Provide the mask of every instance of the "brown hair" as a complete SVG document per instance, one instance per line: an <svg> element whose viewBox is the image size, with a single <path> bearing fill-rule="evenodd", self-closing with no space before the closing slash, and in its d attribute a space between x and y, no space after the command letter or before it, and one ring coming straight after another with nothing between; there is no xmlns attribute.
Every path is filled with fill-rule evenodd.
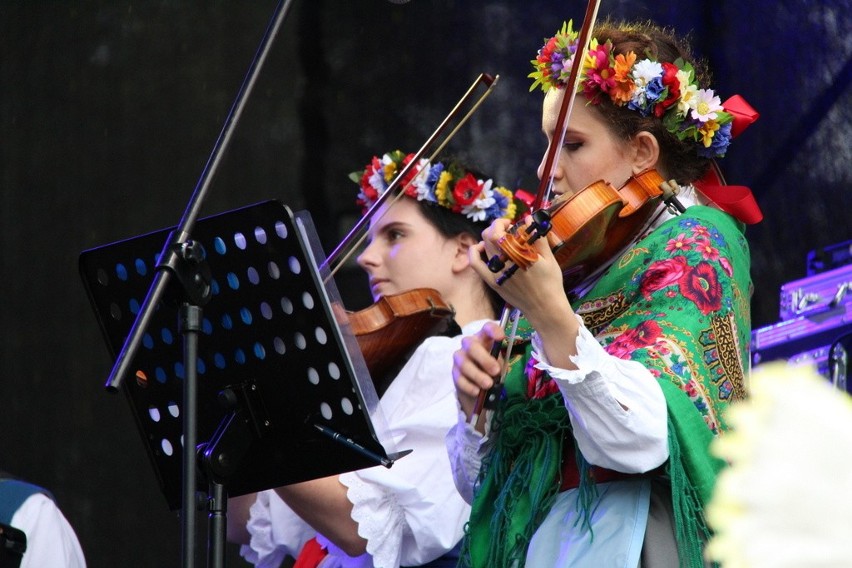
<svg viewBox="0 0 852 568"><path fill-rule="evenodd" d="M619 107L606 100L595 106L616 135L621 139L630 140L640 131L648 131L656 137L660 146L660 167L665 176L685 185L702 177L710 166L710 159L698 155L695 150L695 142L691 140L680 140L665 127L661 119L651 116L645 117L626 107ZM600 44L611 40L613 55L624 54L633 51L639 59L646 57L661 62L674 62L679 57L694 67L696 81L701 88L705 88L709 82L709 74L704 61L693 58L687 38L678 38L673 31L650 22L616 22L608 20L596 25L593 34Z"/></svg>

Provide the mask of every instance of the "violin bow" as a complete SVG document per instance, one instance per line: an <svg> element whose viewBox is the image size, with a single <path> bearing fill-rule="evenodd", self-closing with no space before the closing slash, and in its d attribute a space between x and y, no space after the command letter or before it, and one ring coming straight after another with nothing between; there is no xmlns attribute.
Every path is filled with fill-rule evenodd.
<svg viewBox="0 0 852 568"><path fill-rule="evenodd" d="M580 71L587 54L592 29L597 18L600 0L589 0L585 13L583 26L578 34L577 47L568 81L565 86L565 95L560 108L554 130L555 136L550 145L547 152L542 177L539 184L535 200L531 209L535 209L539 207L550 197L558 156L564 142L569 119L574 107L575 97L581 76Z"/></svg>
<svg viewBox="0 0 852 568"><path fill-rule="evenodd" d="M577 46L568 80L565 86L565 93L554 129L554 136L546 152L543 173L530 211L534 212L550 199L558 156L563 146L568 124L568 120L573 110L575 96L580 80L580 71L587 54L592 29L596 20L601 0L589 0L584 17L583 25L578 34ZM490 389L481 391L475 402L469 421L469 425L476 426L483 410L496 402L508 365L508 358L515 340L515 332L520 312L507 303L502 310L499 324L504 330L509 321L513 322L512 333L506 338L507 346L499 381ZM495 342L490 354L496 358L502 348L502 342Z"/></svg>
<svg viewBox="0 0 852 568"><path fill-rule="evenodd" d="M462 97L407 164L400 170L385 190L332 252L327 257L320 267L320 273L324 274L329 271L325 281L334 276L364 240L369 224L381 206L391 199L391 204L402 196L406 187L398 187L412 169L416 167L421 158L450 125L452 121L473 96L474 92L481 84L485 84L487 88L430 155L427 161L431 163L463 125L464 125L492 91L499 79L499 75L492 76L481 72ZM408 185L417 180L415 175Z"/></svg>

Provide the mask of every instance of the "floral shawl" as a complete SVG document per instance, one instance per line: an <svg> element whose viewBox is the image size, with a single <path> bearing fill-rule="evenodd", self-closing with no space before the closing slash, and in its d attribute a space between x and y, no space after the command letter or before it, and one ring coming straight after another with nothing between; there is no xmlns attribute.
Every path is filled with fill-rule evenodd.
<svg viewBox="0 0 852 568"><path fill-rule="evenodd" d="M588 293L573 305L585 324L612 356L640 361L659 381L668 405L670 458L666 470L670 480L682 564L702 565L699 534L707 532L702 513L721 465L708 451L709 442L726 429L723 412L730 402L745 397L745 371L749 351L751 282L748 246L740 225L728 215L710 207L692 206L683 214L665 222L618 257ZM484 458L463 550L462 566L522 566L530 538L546 515L558 490L563 443L571 427L559 392L530 385L541 381L528 363L531 350L527 344L522 360L513 360L506 378L507 394L494 416L491 452Z"/></svg>

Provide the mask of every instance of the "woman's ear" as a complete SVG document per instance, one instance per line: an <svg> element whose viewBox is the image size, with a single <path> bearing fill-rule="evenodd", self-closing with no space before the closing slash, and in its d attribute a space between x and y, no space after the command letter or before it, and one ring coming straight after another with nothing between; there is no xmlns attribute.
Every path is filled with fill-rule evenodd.
<svg viewBox="0 0 852 568"><path fill-rule="evenodd" d="M656 167L660 157L660 150L659 143L655 136L647 131L640 131L631 141L633 156L633 161L632 166L634 175L645 170Z"/></svg>
<svg viewBox="0 0 852 568"><path fill-rule="evenodd" d="M453 271L459 273L463 271L470 265L469 252L470 247L476 244L477 240L471 235L467 233L462 233L456 236L456 250L452 265Z"/></svg>

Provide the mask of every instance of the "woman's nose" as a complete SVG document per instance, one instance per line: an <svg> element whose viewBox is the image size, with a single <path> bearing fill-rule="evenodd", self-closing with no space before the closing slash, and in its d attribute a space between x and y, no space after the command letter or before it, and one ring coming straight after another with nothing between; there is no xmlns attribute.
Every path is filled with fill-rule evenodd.
<svg viewBox="0 0 852 568"><path fill-rule="evenodd" d="M367 271L369 267L375 267L378 263L378 255L375 253L375 249L370 242L357 257L356 261L361 268Z"/></svg>
<svg viewBox="0 0 852 568"><path fill-rule="evenodd" d="M564 177L565 173L559 161L559 153L553 157L553 164L551 164L552 175L552 179L554 182L561 181ZM547 168L547 158L550 153L550 146L548 146L547 150L542 157L537 169L537 174L539 181L549 176L551 172L545 171Z"/></svg>
<svg viewBox="0 0 852 568"><path fill-rule="evenodd" d="M549 144L546 150L541 159L537 169L537 175L539 180L543 179L543 178L548 176L551 172L546 172L545 170L547 166L547 159L550 152L550 146ZM558 156L554 157L555 164L552 164L554 179L558 176L561 177L561 172L559 168L558 161Z"/></svg>

